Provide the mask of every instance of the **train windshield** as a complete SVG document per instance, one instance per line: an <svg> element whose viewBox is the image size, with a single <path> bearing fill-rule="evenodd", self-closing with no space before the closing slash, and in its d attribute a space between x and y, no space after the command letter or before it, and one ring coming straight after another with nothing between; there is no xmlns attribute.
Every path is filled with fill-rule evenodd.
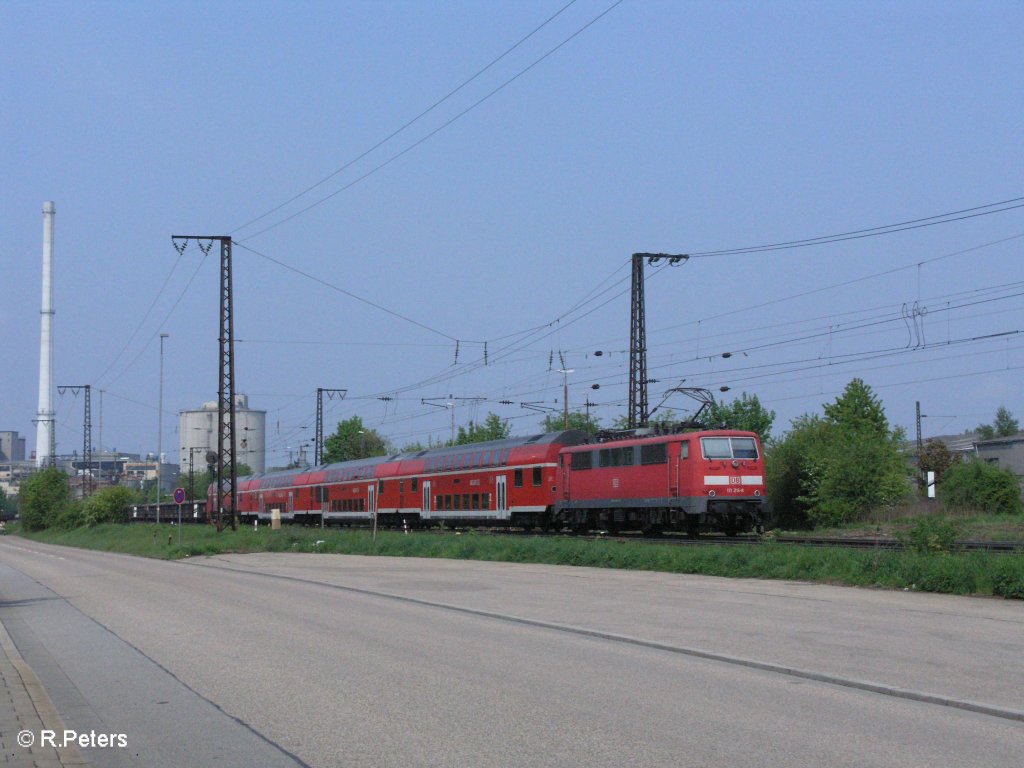
<svg viewBox="0 0 1024 768"><path fill-rule="evenodd" d="M704 457L708 459L758 459L758 452L756 442L753 438L727 437L709 437L701 439L702 449Z"/></svg>

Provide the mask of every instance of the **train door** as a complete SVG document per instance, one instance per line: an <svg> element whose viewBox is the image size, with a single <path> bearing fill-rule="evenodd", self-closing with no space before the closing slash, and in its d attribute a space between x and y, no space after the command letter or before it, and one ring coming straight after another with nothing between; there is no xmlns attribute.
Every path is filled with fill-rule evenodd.
<svg viewBox="0 0 1024 768"><path fill-rule="evenodd" d="M367 486L367 511L376 519L376 486L372 484Z"/></svg>
<svg viewBox="0 0 1024 768"><path fill-rule="evenodd" d="M678 455L674 460L670 461L671 472L670 479L670 496L681 496L680 488L684 486L689 487L689 474L690 470L689 457L689 450L690 446L689 441L684 440L678 444Z"/></svg>
<svg viewBox="0 0 1024 768"><path fill-rule="evenodd" d="M559 457L562 479L561 477L562 499L568 501L570 497L570 480L571 460L572 454L568 454L562 453Z"/></svg>
<svg viewBox="0 0 1024 768"><path fill-rule="evenodd" d="M289 491L287 499L287 513L294 517L294 495L293 491Z"/></svg>
<svg viewBox="0 0 1024 768"><path fill-rule="evenodd" d="M508 507L506 484L507 479L505 475L498 475L496 478L496 508L499 518L507 517Z"/></svg>
<svg viewBox="0 0 1024 768"><path fill-rule="evenodd" d="M429 518L431 509L431 481L424 481L422 484L422 496L421 513L424 518Z"/></svg>

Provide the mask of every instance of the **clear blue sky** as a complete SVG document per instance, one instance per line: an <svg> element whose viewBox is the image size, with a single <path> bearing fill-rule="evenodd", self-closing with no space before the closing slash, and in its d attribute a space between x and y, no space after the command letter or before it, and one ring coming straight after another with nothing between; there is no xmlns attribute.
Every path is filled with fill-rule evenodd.
<svg viewBox="0 0 1024 768"><path fill-rule="evenodd" d="M83 3L10 0L0 5L0 216L0 323L5 341L0 392L0 429L18 429L35 448L43 200L56 202L55 384L89 383L104 390L103 447L145 453L157 445L158 333L165 332L164 450L176 450L177 412L217 398L217 264L192 248L179 261L169 237L177 232L230 233L243 245L423 324L413 325L236 247L237 388L268 413L268 466L286 461L287 448L312 439L316 387L348 388L349 398L330 407L328 428L353 413L401 445L447 436L449 413L422 405L419 398L486 397L489 401L456 409L458 423L496 411L521 434L536 431L540 415L518 407L523 400L561 407L558 349L565 353L574 409L589 395L604 423L625 412L629 316L628 259L633 251L699 252L812 237L894 223L1024 196L1022 3L624 2L471 111L360 182L344 187L411 146L538 60L612 5L613 0L579 0L452 98L314 191L249 227L242 226L334 172L408 122L557 12L567 2ZM1024 334L969 340L1024 328L1024 208L938 226L812 248L698 259L651 276L646 286L652 406L675 383L753 393L777 412L776 433L800 413L817 412L857 375L876 389L892 422L913 429L915 399L923 403L926 435L960 431L992 418L999 404L1023 418ZM57 401L59 452L81 448L81 398ZM337 191L323 203L265 232L258 231ZM533 337L502 338L562 318ZM666 403L682 414L692 404L683 397Z"/></svg>

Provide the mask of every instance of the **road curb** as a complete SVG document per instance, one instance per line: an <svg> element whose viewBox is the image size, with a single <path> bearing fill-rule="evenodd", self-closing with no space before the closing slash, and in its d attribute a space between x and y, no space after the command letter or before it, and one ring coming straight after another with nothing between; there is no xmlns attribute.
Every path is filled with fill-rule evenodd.
<svg viewBox="0 0 1024 768"><path fill-rule="evenodd" d="M14 706L19 721L23 723L37 719L41 722L42 728L61 733L67 728L41 682L21 655L1 620L0 622L0 662L6 660L13 667L35 710L34 717L29 713L18 713L16 702ZM74 744L55 749L60 766L68 768L74 766L87 766L92 765L84 757ZM29 759L37 765L37 760L29 754ZM51 764L39 760L39 764Z"/></svg>

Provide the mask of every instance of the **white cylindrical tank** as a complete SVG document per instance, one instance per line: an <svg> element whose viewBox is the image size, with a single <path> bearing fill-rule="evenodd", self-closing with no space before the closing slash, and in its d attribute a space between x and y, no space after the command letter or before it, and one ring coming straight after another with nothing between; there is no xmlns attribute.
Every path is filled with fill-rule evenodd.
<svg viewBox="0 0 1024 768"><path fill-rule="evenodd" d="M180 447L179 464L181 473L188 473L190 454L193 454L193 465L196 472L206 469L206 451L218 451L218 402L205 402L201 409L181 411L179 423ZM249 409L247 395L235 394L236 414L236 462L249 465L256 473L265 472L266 410Z"/></svg>

